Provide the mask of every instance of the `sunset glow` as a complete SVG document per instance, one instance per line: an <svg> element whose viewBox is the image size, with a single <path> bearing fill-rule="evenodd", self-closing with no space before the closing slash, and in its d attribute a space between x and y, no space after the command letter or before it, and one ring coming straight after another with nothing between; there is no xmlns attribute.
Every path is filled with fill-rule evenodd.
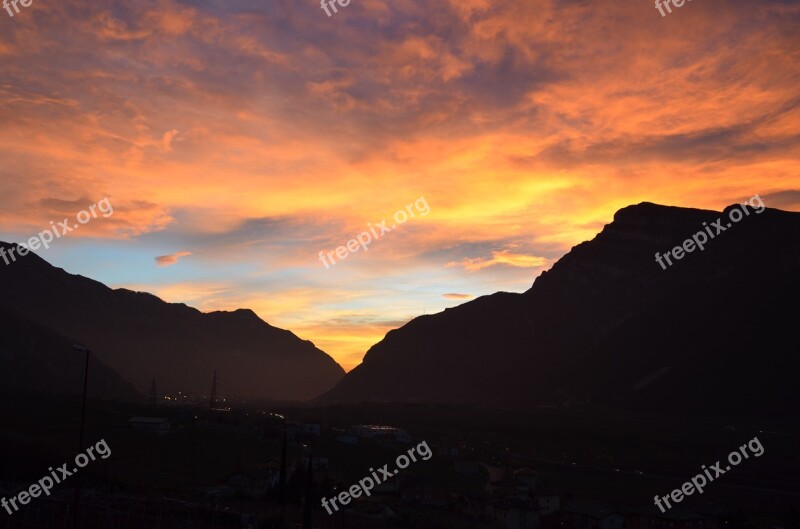
<svg viewBox="0 0 800 529"><path fill-rule="evenodd" d="M21 242L107 196L115 208L113 216L96 219L36 253L54 265L118 288L141 290L206 311L251 308L264 320L312 341L349 371L384 334L410 320L497 291L521 292L573 246L592 237L624 206L644 202L718 210L759 193L768 207L800 211L799 4L779 1L756 2L695 0L663 18L649 1L621 2L447 0L434 2L356 0L329 18L315 1L98 1L91 4L38 0L12 18L0 11L0 193L0 240ZM327 269L318 254L333 251L380 221L395 225L394 214L423 196L430 207Z"/></svg>

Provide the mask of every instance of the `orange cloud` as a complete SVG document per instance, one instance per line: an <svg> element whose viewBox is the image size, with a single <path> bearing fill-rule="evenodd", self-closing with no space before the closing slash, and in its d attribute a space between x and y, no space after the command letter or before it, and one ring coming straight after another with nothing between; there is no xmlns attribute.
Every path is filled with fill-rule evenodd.
<svg viewBox="0 0 800 529"><path fill-rule="evenodd" d="M651 4L599 4L545 0L451 0L431 3L366 0L334 21L312 3L283 2L183 3L178 1L66 0L46 5L34 3L20 20L8 21L0 35L3 80L0 84L0 194L6 199L0 214L0 232L20 241L108 195L115 215L95 220L60 242L60 257L116 285L133 285L211 310L251 307L263 318L312 340L347 366L355 365L370 345L395 325L419 314L439 311L462 299L446 293L526 290L538 273L579 242L593 237L620 207L643 201L715 209L756 194L800 211L800 113L796 88L800 82L796 36L800 5L781 1L694 3L663 19ZM432 210L328 270L316 259L319 251L337 246L422 195ZM185 284L148 264L165 248L191 248L198 283ZM157 257L159 266L174 265L185 252ZM81 244L93 247L93 260L81 259ZM102 255L109 266L91 268Z"/></svg>
<svg viewBox="0 0 800 529"><path fill-rule="evenodd" d="M179 132L177 129L172 129L172 130L165 132L162 138L162 149L167 152L172 150L172 142Z"/></svg>
<svg viewBox="0 0 800 529"><path fill-rule="evenodd" d="M459 300L470 299L474 297L474 296L468 294L452 293L445 293L447 294L443 294L443 297L447 299L452 299Z"/></svg>
<svg viewBox="0 0 800 529"><path fill-rule="evenodd" d="M155 259L157 266L162 267L170 266L176 264L181 257L192 255L192 252L179 252L174 254L168 255L159 256L155 257Z"/></svg>
<svg viewBox="0 0 800 529"><path fill-rule="evenodd" d="M500 264L522 268L539 268L547 266L548 262L546 258L537 256L514 253L506 250L501 251L493 251L491 259L483 258L466 258L459 262L451 262L447 263L447 267L461 266L471 272L478 271L482 269Z"/></svg>

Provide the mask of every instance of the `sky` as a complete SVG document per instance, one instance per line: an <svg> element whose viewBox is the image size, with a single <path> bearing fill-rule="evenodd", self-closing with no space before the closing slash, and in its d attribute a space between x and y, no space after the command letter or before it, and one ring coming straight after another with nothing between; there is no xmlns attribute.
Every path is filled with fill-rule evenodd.
<svg viewBox="0 0 800 529"><path fill-rule="evenodd" d="M107 198L114 213L98 215L35 253L54 265L116 287L144 291L206 311L251 308L264 320L312 341L350 371L385 333L419 315L433 313L495 291L522 292L572 246L592 238L623 207L643 201L716 210L759 193L767 206L800 212L800 1L693 1L662 16L651 1L604 2L557 0L355 0L328 16L314 0L91 0L35 0L12 17L0 10L0 240L21 242ZM390 230L341 259L335 249L384 222Z"/></svg>

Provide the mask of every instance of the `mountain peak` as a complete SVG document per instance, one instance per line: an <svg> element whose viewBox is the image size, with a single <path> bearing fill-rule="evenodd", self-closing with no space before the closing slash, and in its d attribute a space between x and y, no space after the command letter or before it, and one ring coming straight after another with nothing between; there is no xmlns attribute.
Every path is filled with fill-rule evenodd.
<svg viewBox="0 0 800 529"><path fill-rule="evenodd" d="M650 202L643 202L638 204L627 206L618 210L614 215L612 224L623 226L661 226L692 223L698 220L702 221L719 216L719 212L708 210L661 205Z"/></svg>
<svg viewBox="0 0 800 529"><path fill-rule="evenodd" d="M276 329L257 315L254 311L248 308L240 308L232 311L214 311L207 314L211 317L217 318L223 321L236 322L242 324L246 324L250 326L256 325L263 326L270 329Z"/></svg>
<svg viewBox="0 0 800 529"><path fill-rule="evenodd" d="M645 202L617 210L613 221L591 240L577 245L540 276L526 293L486 296L438 314L415 319L371 347L366 359L322 399L326 401L427 401L512 406L560 404L565 401L659 408L682 413L711 407L717 410L770 410L770 414L796 412L796 400L790 396L799 363L791 347L795 341L793 313L785 309L800 295L800 214L772 210L751 211L739 221L723 219L723 233L709 235L706 247L685 253L663 269L655 259L656 251L664 255L710 225L725 212L666 206ZM724 229L729 220L736 222L737 228ZM759 362L750 361L758 350Z"/></svg>

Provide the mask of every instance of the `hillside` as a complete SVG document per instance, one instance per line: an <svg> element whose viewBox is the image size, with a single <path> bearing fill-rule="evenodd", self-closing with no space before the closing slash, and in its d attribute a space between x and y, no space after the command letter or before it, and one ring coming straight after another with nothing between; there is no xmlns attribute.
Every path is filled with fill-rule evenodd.
<svg viewBox="0 0 800 529"><path fill-rule="evenodd" d="M384 401L419 401L469 403L492 406L520 406L594 402L680 411L701 410L782 413L797 410L796 312L793 308L800 292L800 214L768 209L749 215L708 242L703 251L694 251L664 270L654 261L655 252L665 253L721 216L720 212L642 204L623 208L594 239L576 246L522 294L495 293L438 314L420 317L393 331L368 351L363 362L322 398L321 402Z"/></svg>
<svg viewBox="0 0 800 529"><path fill-rule="evenodd" d="M187 391L204 394L209 392L214 370L218 370L220 392L247 397L282 400L306 400L329 390L343 375L343 370L335 361L308 341L302 340L289 331L273 327L259 318L250 310L204 313L182 304L167 303L150 294L121 289L113 290L98 282L55 268L36 255L30 254L9 265L0 265L0 288L5 294L0 301L0 308L5 307L61 334L83 342L103 361L140 389L146 388L153 378L157 379L159 387L171 391Z"/></svg>

